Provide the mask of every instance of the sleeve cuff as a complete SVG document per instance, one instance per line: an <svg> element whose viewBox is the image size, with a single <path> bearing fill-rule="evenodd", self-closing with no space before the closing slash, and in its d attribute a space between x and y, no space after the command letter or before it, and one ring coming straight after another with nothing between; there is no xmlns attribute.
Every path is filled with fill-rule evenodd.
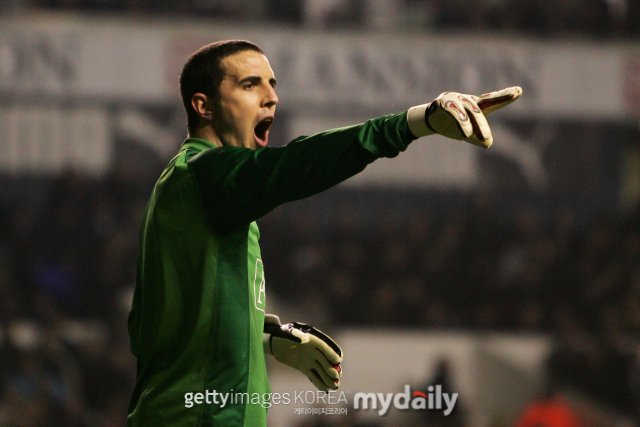
<svg viewBox="0 0 640 427"><path fill-rule="evenodd" d="M434 134L434 131L429 128L426 122L425 116L427 108L431 105L429 104L423 104L421 105L412 107L408 110L407 115L408 127L412 134L417 138Z"/></svg>

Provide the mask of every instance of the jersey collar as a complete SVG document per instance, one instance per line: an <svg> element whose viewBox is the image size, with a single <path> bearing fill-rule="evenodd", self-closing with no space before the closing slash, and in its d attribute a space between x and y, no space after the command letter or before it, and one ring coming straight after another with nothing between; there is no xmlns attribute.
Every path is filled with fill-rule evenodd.
<svg viewBox="0 0 640 427"><path fill-rule="evenodd" d="M190 137L185 140L182 145L180 149L186 149L193 148L197 150L201 151L212 148L218 147L212 143L208 141L203 139Z"/></svg>

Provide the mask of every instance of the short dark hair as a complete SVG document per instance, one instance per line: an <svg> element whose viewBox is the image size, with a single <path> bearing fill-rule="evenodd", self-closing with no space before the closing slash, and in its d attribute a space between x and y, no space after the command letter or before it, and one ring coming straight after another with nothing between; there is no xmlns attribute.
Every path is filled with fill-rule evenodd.
<svg viewBox="0 0 640 427"><path fill-rule="evenodd" d="M198 116L191 104L191 100L194 94L203 93L215 101L219 99L219 88L224 76L221 66L221 62L224 58L246 50L252 50L263 54L262 49L252 42L241 40L227 40L212 43L204 46L191 55L184 66L179 81L182 100L187 116L187 127L190 132L194 130L198 122Z"/></svg>

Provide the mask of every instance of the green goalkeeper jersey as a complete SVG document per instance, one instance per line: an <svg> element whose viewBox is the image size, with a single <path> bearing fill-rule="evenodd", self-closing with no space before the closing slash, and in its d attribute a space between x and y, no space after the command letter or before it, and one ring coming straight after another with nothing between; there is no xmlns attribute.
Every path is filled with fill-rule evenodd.
<svg viewBox="0 0 640 427"><path fill-rule="evenodd" d="M136 287L128 325L132 351L137 358L137 380L129 408L128 425L146 427L265 426L269 388L262 344L263 326L266 300L264 270L258 243L259 233L255 220L281 204L313 195L331 187L363 170L368 164L380 157L395 157L415 138L408 129L406 112L370 120L366 123L299 138L283 147L265 147L254 150L238 147L217 147L204 140L189 137L156 182L141 225Z"/></svg>

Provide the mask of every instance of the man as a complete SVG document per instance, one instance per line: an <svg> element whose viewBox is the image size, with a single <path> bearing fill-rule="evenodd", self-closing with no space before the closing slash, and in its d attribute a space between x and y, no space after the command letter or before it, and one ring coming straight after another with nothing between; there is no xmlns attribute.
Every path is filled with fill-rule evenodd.
<svg viewBox="0 0 640 427"><path fill-rule="evenodd" d="M358 173L378 157L395 157L418 137L438 133L487 147L493 142L482 108L490 112L515 100L522 93L518 87L480 97L445 92L437 100L402 113L373 119L363 124L296 139L285 147L266 147L277 104L276 78L260 47L245 41L224 41L205 46L192 55L184 67L179 84L187 116L189 136L159 178L146 209L141 228L136 290L128 324L132 349L138 360L138 378L129 409L129 426L266 426L266 405L262 399L252 400L253 396L268 396L270 390L266 374L264 353L273 354L277 360L303 371L320 390L337 389L341 375L342 351L330 338L313 328L297 323L280 326L276 316L265 315L264 271L258 244L259 233L255 221L282 203L314 195ZM242 399L222 401L225 393L239 394Z"/></svg>

